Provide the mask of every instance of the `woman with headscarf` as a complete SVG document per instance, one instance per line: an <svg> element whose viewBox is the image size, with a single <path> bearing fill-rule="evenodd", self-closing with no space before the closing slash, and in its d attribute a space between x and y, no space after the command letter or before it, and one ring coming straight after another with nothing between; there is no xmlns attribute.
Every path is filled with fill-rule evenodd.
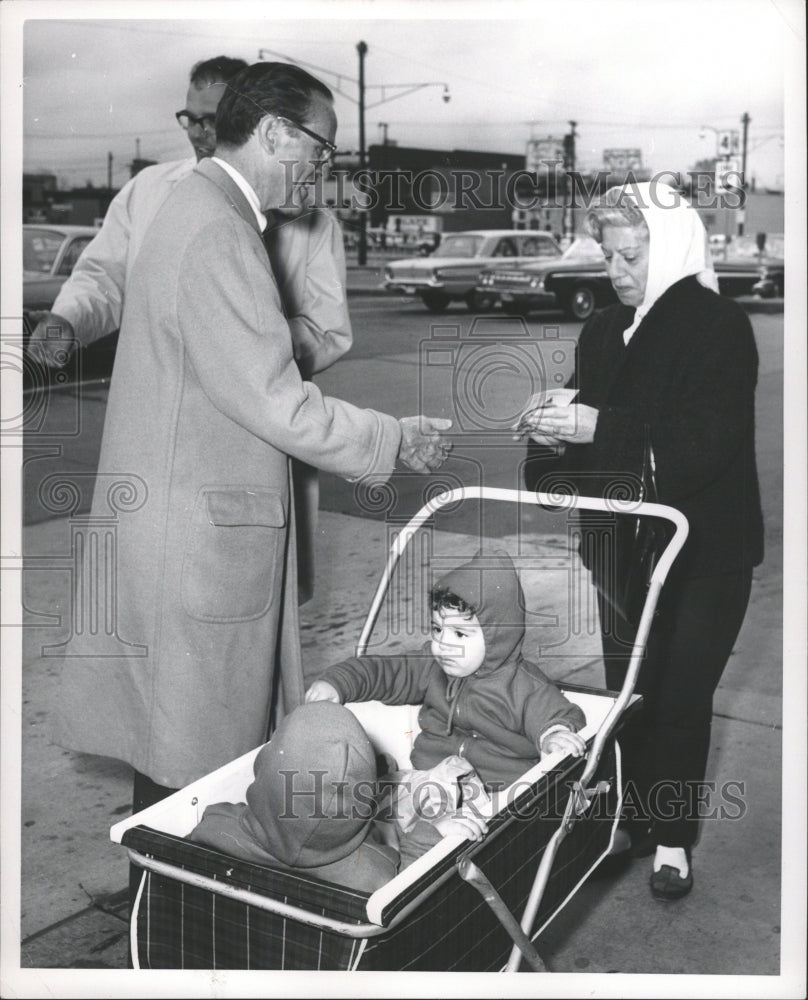
<svg viewBox="0 0 808 1000"><path fill-rule="evenodd" d="M717 280L709 261L706 233L696 210L671 187L653 182L610 189L587 213L587 228L601 245L619 303L594 314L582 329L571 387L579 390L572 405L548 405L525 414L519 427L530 434L524 478L529 489L547 490L559 466L582 495L604 495L622 479L640 472L647 439L654 451L659 502L679 508L689 520L690 533L663 590L636 686L645 699L641 726L624 748L627 795L621 843L636 857L655 854L650 888L656 899L679 899L693 888L691 853L698 829L699 788L705 776L710 737L713 696L739 632L749 599L753 567L763 559L763 531L754 447L754 402L758 360L751 324L740 305L717 294ZM625 675L636 630L598 597L607 687L618 690Z"/></svg>

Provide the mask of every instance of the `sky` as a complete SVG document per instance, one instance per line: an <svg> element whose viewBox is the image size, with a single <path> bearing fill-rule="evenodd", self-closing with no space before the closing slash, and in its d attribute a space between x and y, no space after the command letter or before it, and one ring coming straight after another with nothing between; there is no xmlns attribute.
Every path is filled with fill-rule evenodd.
<svg viewBox="0 0 808 1000"><path fill-rule="evenodd" d="M298 61L335 88L341 150L358 149L358 41L365 40L366 132L368 144L381 141L383 121L390 139L406 145L524 153L528 138L562 135L576 120L578 166L600 168L604 147L639 147L648 168L685 171L715 152L715 130L741 129L741 115L749 113L748 172L762 186L783 189L786 78L784 44L798 25L799 0L537 0L510 3L330 2L198 3L162 5L107 2L47 3L5 0L6 13L26 14L22 35L23 68L22 165L26 171L55 171L62 186L107 183L107 153L113 154L113 185L123 184L138 147L141 156L160 161L189 155L187 141L173 117L184 104L188 72L195 61L223 53L256 62L262 49L264 58ZM391 101L410 85L430 84Z"/></svg>

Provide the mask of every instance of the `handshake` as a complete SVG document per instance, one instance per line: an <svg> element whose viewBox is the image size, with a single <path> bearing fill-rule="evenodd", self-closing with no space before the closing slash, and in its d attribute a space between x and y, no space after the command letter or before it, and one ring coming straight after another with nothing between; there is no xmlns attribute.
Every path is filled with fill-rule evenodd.
<svg viewBox="0 0 808 1000"><path fill-rule="evenodd" d="M452 444L441 434L452 427L452 421L444 418L432 418L420 415L399 419L401 438L398 455L399 463L417 473L428 473L436 471L443 464L451 450ZM49 313L40 321L32 332L27 351L33 359L51 369L59 369L65 366L76 343L75 332L69 321L53 313Z"/></svg>
<svg viewBox="0 0 808 1000"><path fill-rule="evenodd" d="M435 471L443 464L451 450L452 443L444 438L441 433L450 429L453 421L443 418L432 418L421 415L401 418L399 422L402 434L398 455L399 462L413 471L420 473L427 473Z"/></svg>

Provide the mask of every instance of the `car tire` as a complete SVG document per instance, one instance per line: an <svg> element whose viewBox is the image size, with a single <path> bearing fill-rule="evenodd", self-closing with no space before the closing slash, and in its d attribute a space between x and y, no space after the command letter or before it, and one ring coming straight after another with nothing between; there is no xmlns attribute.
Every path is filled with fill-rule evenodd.
<svg viewBox="0 0 808 1000"><path fill-rule="evenodd" d="M583 284L576 287L569 298L566 306L566 310L571 317L577 320L582 321L588 319L595 310L597 303L595 291L591 286Z"/></svg>
<svg viewBox="0 0 808 1000"><path fill-rule="evenodd" d="M465 297L465 302L469 311L475 313L492 311L496 303L496 296L474 291L470 291Z"/></svg>
<svg viewBox="0 0 808 1000"><path fill-rule="evenodd" d="M422 301L428 310L433 313L440 313L446 310L449 304L450 300L449 296L441 292L430 292L421 293Z"/></svg>
<svg viewBox="0 0 808 1000"><path fill-rule="evenodd" d="M507 303L503 303L503 311L510 316L517 316L525 318L530 314L530 307L521 303L509 302Z"/></svg>

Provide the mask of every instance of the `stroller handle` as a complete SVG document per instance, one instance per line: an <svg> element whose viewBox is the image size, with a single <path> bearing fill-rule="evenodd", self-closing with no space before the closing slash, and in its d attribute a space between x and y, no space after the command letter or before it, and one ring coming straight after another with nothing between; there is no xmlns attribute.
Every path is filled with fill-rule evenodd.
<svg viewBox="0 0 808 1000"><path fill-rule="evenodd" d="M652 573L649 599L655 594L649 616L647 599L637 636L641 636L643 621L647 616L649 628L660 589L688 534L688 522L684 515L675 508L657 503L641 502L622 506L619 501L592 497L556 495L539 492L492 487L464 487L441 493L429 500L410 520L396 537L390 549L385 569L376 591L356 647L356 656L364 655L395 569L407 546L417 531L437 512L449 505L466 500L489 500L537 505L567 509L573 504L578 509L661 518L671 522L675 529L673 536L661 554ZM643 647L647 638L647 628L641 642Z"/></svg>
<svg viewBox="0 0 808 1000"><path fill-rule="evenodd" d="M356 656L362 656L366 651L391 579L400 558L414 535L434 513L451 504L465 500L487 500L530 504L567 509L574 504L577 509L665 519L673 525L674 533L659 557L653 571L622 688L598 730L588 754L585 766L576 786L584 795L599 764L606 742L633 694L662 586L688 535L688 521L681 512L670 506L647 502L622 503L618 500L487 487L465 487L438 494L422 507L396 537L390 549L385 570L378 586L356 648ZM520 923L522 931L529 939L557 850L566 835L576 804L576 794L570 794L562 821L544 852ZM517 972L522 954L518 941L513 947L506 971Z"/></svg>

